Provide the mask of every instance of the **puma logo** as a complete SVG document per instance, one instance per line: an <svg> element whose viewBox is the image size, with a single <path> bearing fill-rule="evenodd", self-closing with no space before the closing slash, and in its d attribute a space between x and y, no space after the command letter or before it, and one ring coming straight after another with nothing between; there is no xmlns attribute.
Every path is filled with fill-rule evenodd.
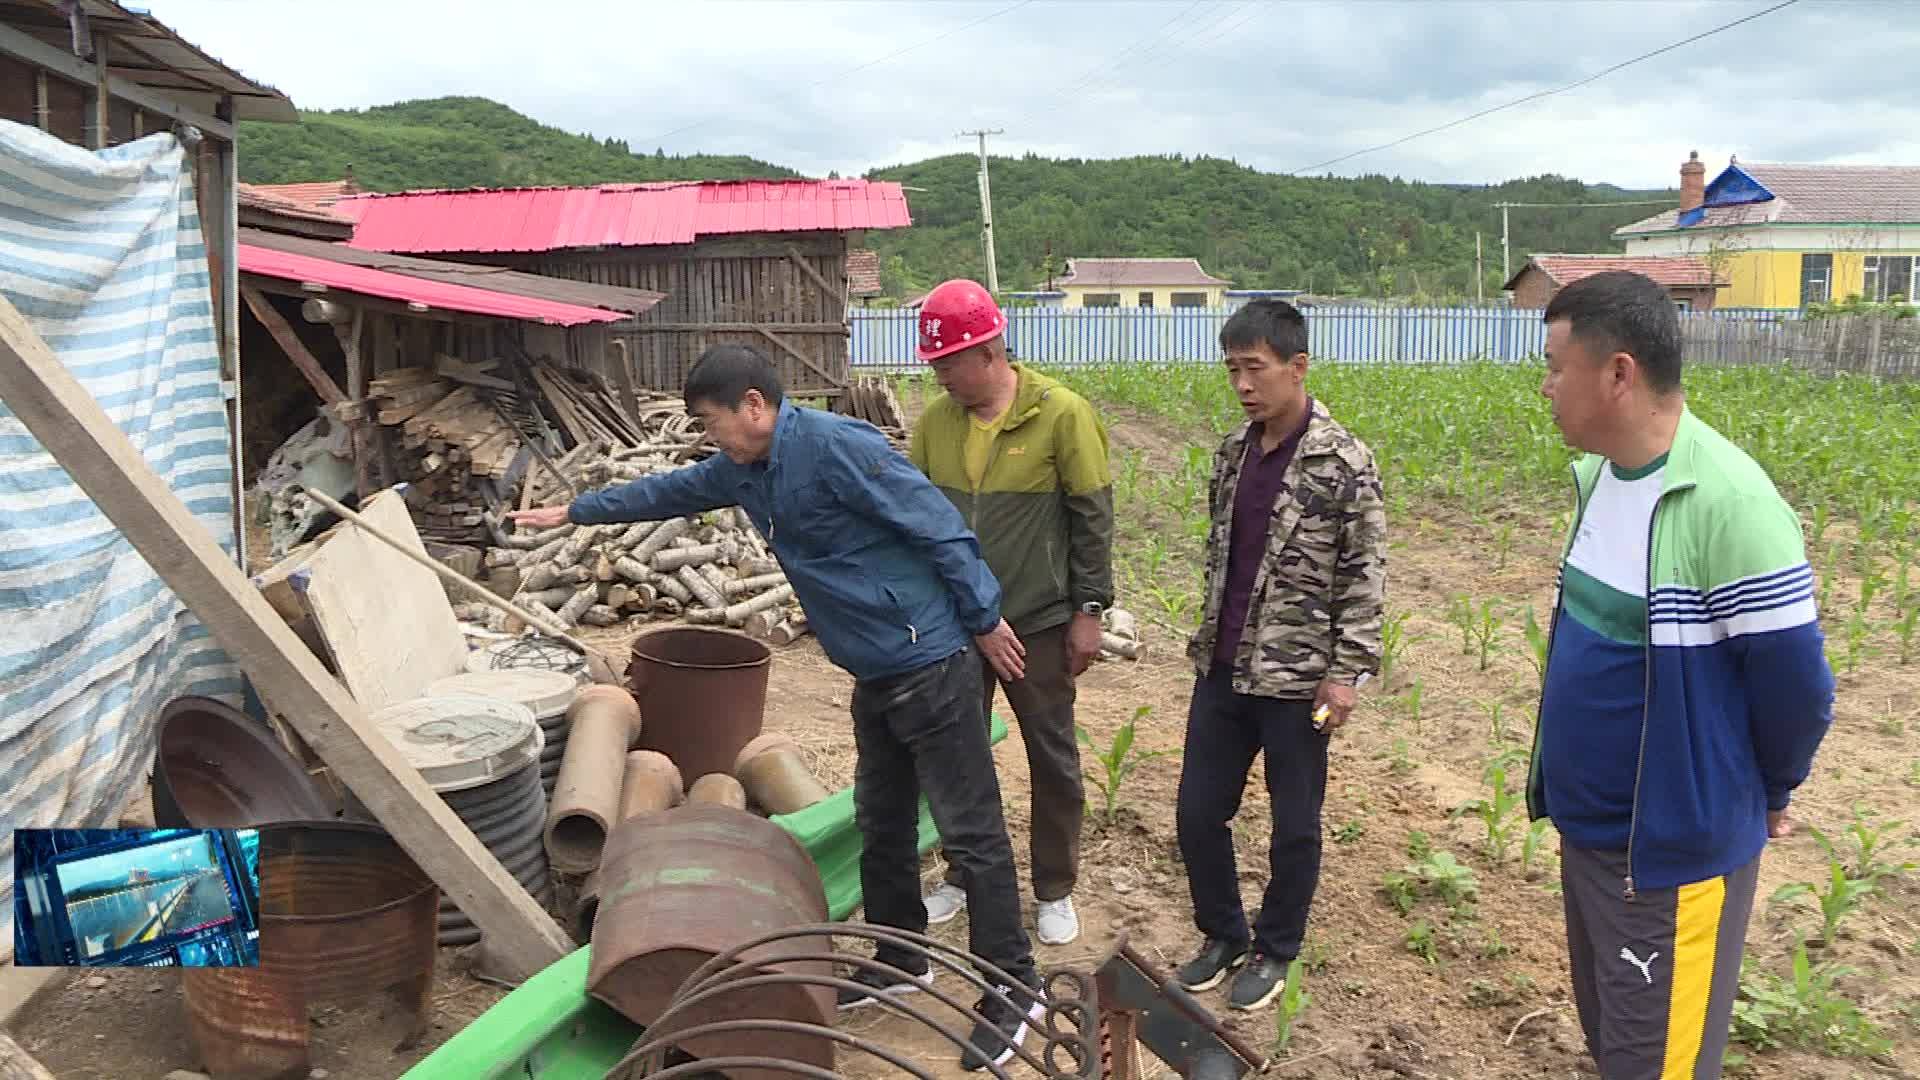
<svg viewBox="0 0 1920 1080"><path fill-rule="evenodd" d="M1620 951L1619 956L1640 970L1647 984L1651 985L1653 981L1650 972L1651 964L1660 957L1660 953L1655 951L1644 961L1639 959L1630 948L1623 946Z"/></svg>

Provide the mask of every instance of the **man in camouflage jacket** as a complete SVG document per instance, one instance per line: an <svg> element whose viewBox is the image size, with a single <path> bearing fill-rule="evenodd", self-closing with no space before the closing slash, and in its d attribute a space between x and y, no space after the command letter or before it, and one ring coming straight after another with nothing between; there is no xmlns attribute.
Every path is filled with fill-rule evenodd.
<svg viewBox="0 0 1920 1080"><path fill-rule="evenodd" d="M1262 1008L1280 993L1287 966L1299 952L1318 876L1329 735L1348 720L1359 683L1378 668L1386 562L1385 521L1380 479L1371 452L1305 392L1308 332L1300 311L1283 301L1257 301L1236 312L1220 333L1230 380L1249 420L1224 440L1216 455L1209 499L1212 522L1207 544L1207 597L1203 620L1188 649L1198 673L1190 707L1177 808L1178 835L1203 948L1178 974L1189 990L1210 990L1237 968L1228 1003L1238 1009ZM1251 930L1240 900L1231 829L1255 755L1263 752L1271 815L1270 878Z"/></svg>

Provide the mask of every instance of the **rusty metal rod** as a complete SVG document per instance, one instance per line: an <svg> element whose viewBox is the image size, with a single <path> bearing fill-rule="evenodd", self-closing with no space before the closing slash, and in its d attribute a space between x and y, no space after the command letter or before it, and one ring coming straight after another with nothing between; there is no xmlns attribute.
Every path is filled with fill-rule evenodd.
<svg viewBox="0 0 1920 1080"><path fill-rule="evenodd" d="M691 1079L710 1075L716 1070L755 1068L789 1072L793 1075L807 1077L811 1080L845 1080L840 1074L817 1066L801 1064L773 1058L746 1056L724 1057L703 1059L672 1067L660 1072L648 1074L649 1080L675 1080L682 1077ZM611 1071L607 1074L608 1080L614 1080L616 1074Z"/></svg>
<svg viewBox="0 0 1920 1080"><path fill-rule="evenodd" d="M675 1002L647 1030L661 1031L681 1008L692 1006L733 989L748 990L766 986L791 985L824 987L836 990L867 990L872 989L846 978L800 974L769 974L724 980L719 986L708 987ZM963 1052L971 1045L965 1036L936 1022L926 1014L894 995L874 995L875 1005L918 1021L944 1037ZM780 961L830 959L901 977L908 974L892 966L861 958L836 954L809 954L801 957L782 957ZM677 1043L676 1033L670 1032L638 1046L619 1064L623 1065L643 1054L662 1050ZM925 990L978 1025L987 1022L980 1014L930 986ZM1016 1056L1045 1073L1044 1062L1021 1047L1015 1047ZM986 1067L1000 1080L1012 1080L1004 1067L988 1062Z"/></svg>
<svg viewBox="0 0 1920 1080"><path fill-rule="evenodd" d="M650 1041L646 1048L637 1047L629 1053L652 1053L692 1039L710 1035L738 1032L773 1031L812 1036L829 1040L877 1057L922 1080L936 1080L933 1076L900 1054L861 1037L829 1027L802 1022L769 1018L763 1019L748 1018L710 1022L664 1035Z"/></svg>
<svg viewBox="0 0 1920 1080"><path fill-rule="evenodd" d="M979 974L940 954L948 951L988 970L999 985L1013 988L1031 1004L1047 1005L1044 998L1000 969L961 950L910 932L840 924L820 924L776 931L717 955L684 981L674 1000L652 1026L662 1027L681 1010L731 989L778 985L830 986L835 989L863 989L857 984L839 978L787 973L740 977L728 970L742 952L789 937L841 935L893 942L916 948L932 961L950 969L967 981L1011 1006L1014 1000L988 984ZM765 963L840 962L902 979L912 977L909 972L874 960L834 953L784 955ZM954 1040L960 1038L912 1007L889 996L875 996L876 1003L920 1021ZM935 985L928 985L923 992L977 1023L985 1023L984 1016ZM1017 1046L1016 1055L1037 1069L1045 1070L1042 1060Z"/></svg>

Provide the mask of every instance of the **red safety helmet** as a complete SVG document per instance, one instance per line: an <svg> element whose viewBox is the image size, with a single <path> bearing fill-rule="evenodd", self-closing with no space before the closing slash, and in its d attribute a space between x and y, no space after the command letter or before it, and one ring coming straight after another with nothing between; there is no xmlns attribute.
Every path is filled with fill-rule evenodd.
<svg viewBox="0 0 1920 1080"><path fill-rule="evenodd" d="M1006 320L989 292L977 282L965 279L953 279L936 286L925 298L920 308L919 321L918 358L924 362L930 362L1000 336L1004 331Z"/></svg>

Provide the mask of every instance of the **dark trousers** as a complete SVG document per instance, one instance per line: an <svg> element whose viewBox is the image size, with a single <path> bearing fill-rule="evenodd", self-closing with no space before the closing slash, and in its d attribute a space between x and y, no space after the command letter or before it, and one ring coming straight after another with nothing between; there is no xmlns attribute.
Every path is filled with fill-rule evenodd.
<svg viewBox="0 0 1920 1080"><path fill-rule="evenodd" d="M1031 774L1030 845L1034 897L1043 902L1066 898L1075 888L1085 802L1084 785L1074 724L1075 682L1068 669L1067 624L1020 637L1027 651L1025 678L1011 682L1002 681L982 657L983 719L991 712L996 686L1004 691L1019 726ZM958 866L949 858L944 880L963 889L965 882Z"/></svg>
<svg viewBox="0 0 1920 1080"><path fill-rule="evenodd" d="M1328 768L1328 738L1312 728L1312 702L1281 700L1237 694L1231 688L1231 670L1218 666L1196 681L1190 706L1177 802L1177 832L1198 928L1204 936L1246 945L1284 964L1298 956L1318 876L1322 844L1321 814ZM1255 755L1263 750L1271 816L1269 879L1251 934L1241 900L1231 831Z"/></svg>
<svg viewBox="0 0 1920 1080"><path fill-rule="evenodd" d="M972 645L946 659L902 675L857 682L851 700L858 759L854 783L855 820L862 836L861 876L867 922L924 934L928 924L919 886L918 805L923 792L948 856L964 872L970 917L969 951L1029 985L1037 984L1030 944L1023 927L1016 872L981 702L980 655ZM923 970L925 961L907 950L882 944L876 951L877 961L912 971Z"/></svg>
<svg viewBox="0 0 1920 1080"><path fill-rule="evenodd" d="M1713 1080L1721 1076L1737 994L1746 932L1756 893L1759 857L1725 875L1673 888L1640 890L1631 902L1622 893L1627 864L1626 852L1584 849L1563 843L1561 872L1574 999L1589 1051L1606 1080Z"/></svg>

